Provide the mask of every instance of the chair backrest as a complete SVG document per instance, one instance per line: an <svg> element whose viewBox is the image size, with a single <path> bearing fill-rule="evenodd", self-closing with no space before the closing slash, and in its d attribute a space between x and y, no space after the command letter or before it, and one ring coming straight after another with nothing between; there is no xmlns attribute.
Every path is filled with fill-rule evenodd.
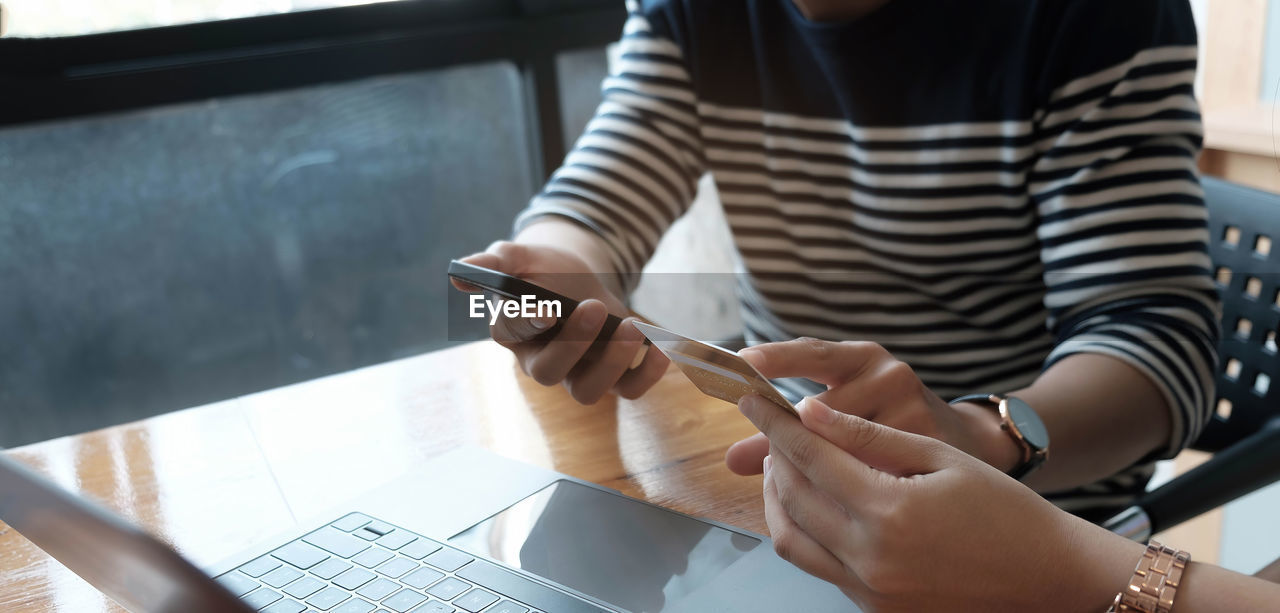
<svg viewBox="0 0 1280 613"><path fill-rule="evenodd" d="M1264 423L1280 414L1280 356L1276 350L1280 330L1280 250L1280 196L1205 177L1203 182L1209 214L1210 252L1216 281L1222 296L1223 308L1216 411L1207 427L1193 447L1206 451L1218 451L1257 431Z"/></svg>

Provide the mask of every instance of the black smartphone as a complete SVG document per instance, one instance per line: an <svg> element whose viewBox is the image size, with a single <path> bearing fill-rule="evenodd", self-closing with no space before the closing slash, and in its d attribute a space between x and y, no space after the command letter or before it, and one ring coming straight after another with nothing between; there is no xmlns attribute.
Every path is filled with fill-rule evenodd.
<svg viewBox="0 0 1280 613"><path fill-rule="evenodd" d="M451 260L448 270L448 277L512 300L521 300L521 296L532 296L539 301L558 301L561 306L561 315L554 326L542 334L539 338L553 338L580 302L525 280L501 272L455 260ZM610 313L604 325L583 358L595 359L604 351L607 342L623 321L618 317ZM643 344L650 345L650 341L646 338Z"/></svg>

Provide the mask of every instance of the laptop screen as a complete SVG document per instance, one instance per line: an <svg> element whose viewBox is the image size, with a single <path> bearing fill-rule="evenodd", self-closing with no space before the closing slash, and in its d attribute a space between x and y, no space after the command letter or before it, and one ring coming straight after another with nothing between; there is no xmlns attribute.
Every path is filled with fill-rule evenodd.
<svg viewBox="0 0 1280 613"><path fill-rule="evenodd" d="M761 544L760 540L609 492L562 479L453 537L451 543L574 589L614 605L633 611L660 612L669 609L713 580L741 557Z"/></svg>
<svg viewBox="0 0 1280 613"><path fill-rule="evenodd" d="M128 610L161 613L249 613L250 609L206 575L159 541L94 504L66 492L18 462L0 453L0 518L44 551Z"/></svg>

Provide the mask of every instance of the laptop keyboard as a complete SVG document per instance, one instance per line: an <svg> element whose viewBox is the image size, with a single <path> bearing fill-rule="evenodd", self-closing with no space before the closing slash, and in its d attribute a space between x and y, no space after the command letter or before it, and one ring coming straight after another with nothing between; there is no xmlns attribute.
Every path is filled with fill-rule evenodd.
<svg viewBox="0 0 1280 613"><path fill-rule="evenodd" d="M354 512L215 579L252 608L267 613L463 613L600 613L604 610L435 541Z"/></svg>

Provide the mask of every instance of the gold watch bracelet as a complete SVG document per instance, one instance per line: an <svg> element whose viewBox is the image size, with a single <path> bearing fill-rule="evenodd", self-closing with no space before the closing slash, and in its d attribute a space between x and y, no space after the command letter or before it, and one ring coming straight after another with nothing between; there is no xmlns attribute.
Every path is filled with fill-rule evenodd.
<svg viewBox="0 0 1280 613"><path fill-rule="evenodd" d="M1177 591L1181 587L1183 574L1190 560L1189 552L1173 549L1152 540L1137 565L1127 587L1117 594L1108 613L1140 612L1145 613L1170 613Z"/></svg>

